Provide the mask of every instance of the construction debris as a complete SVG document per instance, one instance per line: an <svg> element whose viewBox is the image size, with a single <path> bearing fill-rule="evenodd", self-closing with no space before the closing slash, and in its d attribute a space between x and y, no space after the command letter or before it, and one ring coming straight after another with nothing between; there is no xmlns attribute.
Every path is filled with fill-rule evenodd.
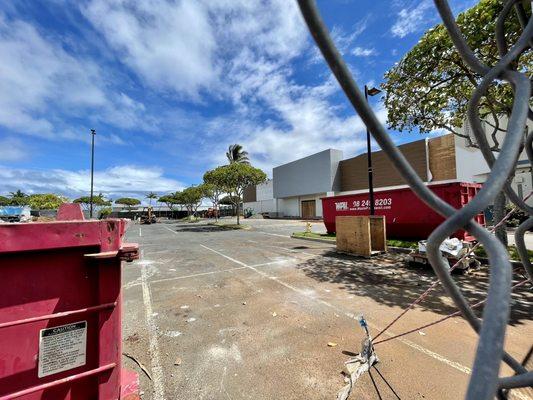
<svg viewBox="0 0 533 400"><path fill-rule="evenodd" d="M152 377L150 373L146 367L136 358L132 355L128 353L124 352L122 354L126 357L130 359L137 364L140 368L151 381L152 379Z"/></svg>
<svg viewBox="0 0 533 400"><path fill-rule="evenodd" d="M366 336L362 342L362 347L361 352L354 357L345 362L345 381L347 384L337 393L337 400L344 400L348 399L357 380L362 374L370 370L371 367L379 361L379 360L375 352L371 337L369 333L366 321L363 316L359 316L359 322L361 326L365 330Z"/></svg>

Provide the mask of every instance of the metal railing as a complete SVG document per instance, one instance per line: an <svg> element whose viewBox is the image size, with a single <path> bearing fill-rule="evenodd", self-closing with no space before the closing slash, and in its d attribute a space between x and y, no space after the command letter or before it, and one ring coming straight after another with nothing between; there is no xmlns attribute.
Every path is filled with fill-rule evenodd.
<svg viewBox="0 0 533 400"><path fill-rule="evenodd" d="M478 146L492 171L477 196L461 209L457 210L432 193L426 186L396 146L366 101L330 36L321 18L315 0L298 0L300 8L309 29L317 45L347 97L382 149L417 196L446 219L428 238L427 249L429 260L443 286L463 316L479 335L478 344L466 397L470 400L491 399L503 395L502 390L533 385L533 373L504 351L504 339L510 312L512 284L512 268L506 248L489 232L474 221L473 217L482 212L502 190L514 204L529 215L528 219L519 226L515 233L516 248L529 280L533 283L533 272L524 241L524 233L533 226L532 208L514 192L509 182L514 174L517 159L524 146L531 164L533 158L533 132L528 133L524 141L527 119L533 120L533 113L530 109L531 83L527 75L515 68L517 59L526 51L530 49L533 42L533 20L527 14L519 0L507 0L496 22L495 37L500 57L496 65L486 65L478 59L469 47L456 22L446 0L433 0L453 42L465 64L482 78L471 96L468 106L467 117ZM466 229L480 241L487 252L490 264L490 281L482 317L478 318L449 273L449 266L440 254L439 245L457 229ZM486 94L491 84L496 80L504 81L512 86L514 98L506 135L497 158L493 154L488 143L478 113L479 100ZM514 8L523 29L518 40L509 49L506 42L504 22ZM499 379L499 372L502 360L514 370L515 376Z"/></svg>

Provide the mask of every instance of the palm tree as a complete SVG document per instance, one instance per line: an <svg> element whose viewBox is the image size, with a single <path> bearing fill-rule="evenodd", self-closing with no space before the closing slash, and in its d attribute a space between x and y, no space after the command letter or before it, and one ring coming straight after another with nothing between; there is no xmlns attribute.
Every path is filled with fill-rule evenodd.
<svg viewBox="0 0 533 400"><path fill-rule="evenodd" d="M9 192L11 205L27 205L28 198L28 194L23 193L20 189L15 192Z"/></svg>
<svg viewBox="0 0 533 400"><path fill-rule="evenodd" d="M226 153L226 155L230 164L236 163L249 164L248 152L244 151L242 146L238 144L234 144L229 146L228 150Z"/></svg>
<svg viewBox="0 0 533 400"><path fill-rule="evenodd" d="M157 199L158 197L157 193L151 192L146 195L147 200L148 198L149 200L149 206L151 206L151 203L152 199Z"/></svg>

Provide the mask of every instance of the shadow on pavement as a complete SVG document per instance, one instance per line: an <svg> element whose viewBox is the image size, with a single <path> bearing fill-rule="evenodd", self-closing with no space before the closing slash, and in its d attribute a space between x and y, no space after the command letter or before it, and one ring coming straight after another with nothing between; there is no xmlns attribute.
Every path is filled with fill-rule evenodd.
<svg viewBox="0 0 533 400"><path fill-rule="evenodd" d="M320 282L326 282L338 284L341 288L354 295L369 297L377 302L388 306L405 308L426 290L436 278L434 273L430 266L410 266L405 259L405 255L391 254L381 255L368 259L340 254L334 251L326 251L323 255L300 263L297 267L305 274ZM472 304L484 300L488 286L488 279L487 266L483 268L476 276L454 273L454 279L461 289L466 299ZM532 318L531 309L532 300L531 285L527 284L514 289L510 324L515 325ZM444 315L451 314L457 310L443 288L439 285L419 304L415 308L434 312ZM523 280L519 270L515 270L513 285ZM478 316L481 316L482 306L476 308Z"/></svg>
<svg viewBox="0 0 533 400"><path fill-rule="evenodd" d="M217 232L238 231L242 230L237 228L237 229L230 227L202 224L188 223L177 225L172 228L175 232L185 232L189 233L191 232L196 233Z"/></svg>

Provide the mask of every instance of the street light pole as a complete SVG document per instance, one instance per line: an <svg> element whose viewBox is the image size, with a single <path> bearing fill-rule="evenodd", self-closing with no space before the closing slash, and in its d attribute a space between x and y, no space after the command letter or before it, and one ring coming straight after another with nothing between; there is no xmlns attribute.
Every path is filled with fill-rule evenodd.
<svg viewBox="0 0 533 400"><path fill-rule="evenodd" d="M372 163L371 148L371 142L370 133L367 126L366 130L367 138L367 156L368 178L369 194L370 210L370 214L372 217L375 213L374 202L373 173ZM374 87L369 88L365 83L364 90L365 94L365 98L368 104L368 96L374 96L380 93L382 91Z"/></svg>
<svg viewBox="0 0 533 400"><path fill-rule="evenodd" d="M94 144L96 132L94 129L91 129L92 142L91 149L91 178L90 199L90 217L92 220L93 216L93 192L94 172Z"/></svg>

